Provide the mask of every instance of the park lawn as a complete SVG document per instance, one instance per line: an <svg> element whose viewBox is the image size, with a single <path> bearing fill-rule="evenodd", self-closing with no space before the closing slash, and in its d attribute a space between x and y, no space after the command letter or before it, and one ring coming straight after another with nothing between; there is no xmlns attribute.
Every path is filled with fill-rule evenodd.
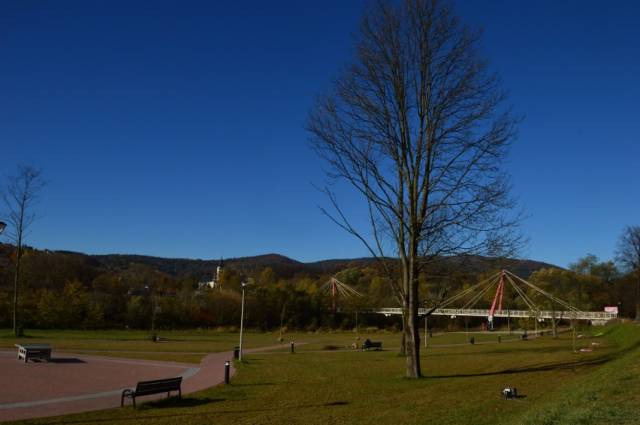
<svg viewBox="0 0 640 425"><path fill-rule="evenodd" d="M220 386L191 395L181 401L174 399L146 404L136 410L130 407L24 422L32 424L81 424L85 423L124 424L140 423L149 424L295 424L365 423L390 424L564 424L637 423L638 392L633 390L640 382L640 326L624 325L594 331L604 334L596 338L587 334L578 340L578 347L593 348L593 352L573 353L571 333L562 334L558 339L543 337L535 340L488 344L434 347L423 353L423 368L427 379L409 380L402 377L404 361L395 351L367 352L341 350L299 351L294 354L280 351L248 354L246 363L238 364L238 373L229 386ZM506 386L515 386L524 397L516 400L502 400L500 390ZM320 334L323 345L327 340L346 341L350 335Z"/></svg>
<svg viewBox="0 0 640 425"><path fill-rule="evenodd" d="M197 363L207 354L213 352L231 351L239 343L239 334L235 332L221 332L213 330L173 331L159 331L158 335L162 338L161 342L152 342L148 331L134 330L101 330L97 331L65 330L30 330L24 338L14 338L9 330L0 330L0 349L14 349L14 344L19 343L27 344L48 343L54 347L54 353L62 352L91 355L154 360L161 360ZM280 333L276 332L245 332L243 340L244 349L249 350L271 347L275 350L290 351L289 341L297 342L296 350L321 350L329 346L335 346L342 349L349 347L356 339L356 333L348 330L343 332L292 332L283 334L283 343L279 342ZM398 333L384 332L358 333L361 342L367 338L384 341L386 347L399 347L400 337Z"/></svg>
<svg viewBox="0 0 640 425"><path fill-rule="evenodd" d="M10 330L0 331L0 349L13 349L15 343L31 344L44 343L52 344L54 352L70 352L81 354L155 360L164 360L197 363L207 354L213 352L231 351L238 343L238 333L209 331L161 331L157 333L163 339L159 342L152 342L148 331L131 330L89 331L65 330L30 330L25 338L15 338L10 335ZM269 333L247 332L244 337L244 345L247 349L278 345L278 333Z"/></svg>
<svg viewBox="0 0 640 425"><path fill-rule="evenodd" d="M9 330L0 330L0 349L13 349L15 343L47 343L52 345L55 351L80 354L154 360L161 360L197 363L207 354L213 352L231 351L238 343L239 336L237 332L222 332L211 330L158 331L162 341L155 343L150 340L149 332L141 330L29 330L25 338L14 338ZM350 331L322 332L290 332L283 334L283 342L279 342L280 333L276 332L246 332L244 336L244 349L249 350L273 347L273 351L289 352L291 340L296 343L295 350L301 352L328 350L350 350L354 342L360 345L366 338L382 342L385 349L398 350L400 345L400 334L396 332L362 330L358 332ZM505 332L453 332L451 333L436 333L428 339L428 345L435 347L466 343L471 336L475 339L476 344L496 343L499 335L503 342L519 340L518 334L509 335Z"/></svg>
<svg viewBox="0 0 640 425"><path fill-rule="evenodd" d="M611 354L611 359L591 373L565 387L565 391L554 391L548 394L535 409L528 409L508 423L515 425L610 424L623 425L640 424L640 342L640 326L636 325L610 328L608 338L616 343L619 350Z"/></svg>

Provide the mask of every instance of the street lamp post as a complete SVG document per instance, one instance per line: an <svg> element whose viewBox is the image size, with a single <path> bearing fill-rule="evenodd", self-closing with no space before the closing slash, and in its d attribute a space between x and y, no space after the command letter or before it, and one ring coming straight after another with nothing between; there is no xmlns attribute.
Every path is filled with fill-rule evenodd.
<svg viewBox="0 0 640 425"><path fill-rule="evenodd" d="M617 313L618 322L621 322L622 320L622 311L621 306L622 308L622 302L620 301L619 300L617 304L618 310L618 315Z"/></svg>
<svg viewBox="0 0 640 425"><path fill-rule="evenodd" d="M242 347L243 339L243 330L244 310L245 288L248 283L243 281L241 284L242 291L241 310L240 335L239 338L239 353L238 357L239 361L242 361L242 355L243 351Z"/></svg>

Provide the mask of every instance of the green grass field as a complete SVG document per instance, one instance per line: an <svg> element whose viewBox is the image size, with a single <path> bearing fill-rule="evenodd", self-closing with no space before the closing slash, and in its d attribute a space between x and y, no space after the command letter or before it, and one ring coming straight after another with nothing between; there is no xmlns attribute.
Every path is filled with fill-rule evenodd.
<svg viewBox="0 0 640 425"><path fill-rule="evenodd" d="M15 343L49 343L54 347L56 352L72 352L78 354L85 354L157 360L166 360L198 363L207 353L233 350L239 343L239 333L211 331L160 331L161 342L151 342L148 331L132 330L99 331L55 330L29 330L24 338L14 338L9 330L0 330L0 349L13 349ZM249 349L281 345L281 349L275 348L274 351L289 351L289 341L304 343L297 346L296 351L321 350L330 345L335 345L343 349L351 345L357 337L355 332L316 333L300 332L287 333L283 335L283 344L279 342L279 332L266 333L246 332L243 339L244 348ZM400 336L396 333L378 332L358 334L361 340L368 338L384 341L386 347L399 347ZM465 338L453 335L442 338L442 342L462 342Z"/></svg>
<svg viewBox="0 0 640 425"><path fill-rule="evenodd" d="M371 339L382 340L387 350L380 352L362 352L344 349L354 340L354 333L288 334L286 338L309 343L297 346L296 354L288 353L287 348L248 355L229 386L221 386L190 395L181 401L173 400L146 404L136 410L131 407L25 422L35 424L134 424L320 424L341 423L418 424L632 424L640 422L637 411L640 400L640 328L634 324L587 330L577 341L579 348L593 348L592 352L573 353L571 333L563 333L557 340L547 336L527 341L511 340L498 343L496 334L475 335L478 345L464 344L466 334L435 335L422 358L425 379L409 380L403 378L403 358L397 355L399 335L386 333L368 335ZM171 359L183 352L199 352L226 350L235 344L236 334L172 333L164 335L171 341L157 344L137 339L134 332L83 334L46 332L29 340L41 339L76 350L82 348L104 350L114 341L122 355L146 356L157 346L163 347L157 356ZM271 346L278 335L249 333L246 347ZM500 390L506 386L516 386L523 397L516 400L502 400ZM0 347L12 344L12 338L1 338Z"/></svg>
<svg viewBox="0 0 640 425"><path fill-rule="evenodd" d="M8 330L0 331L0 348L12 348L16 342L33 343L50 343L57 352L71 352L79 354L85 354L157 360L167 360L191 363L198 363L208 353L212 352L231 351L238 343L238 334L212 331L166 331L158 333L163 341L155 343L151 341L148 331L128 330L106 331L64 331L38 330L28 331L26 338L13 338ZM262 333L248 333L244 341L247 348L253 348L277 344L278 334Z"/></svg>

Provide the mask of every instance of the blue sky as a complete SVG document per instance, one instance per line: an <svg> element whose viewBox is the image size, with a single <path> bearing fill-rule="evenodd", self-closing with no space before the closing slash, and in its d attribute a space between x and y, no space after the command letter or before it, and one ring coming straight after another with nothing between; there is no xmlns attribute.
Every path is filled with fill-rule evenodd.
<svg viewBox="0 0 640 425"><path fill-rule="evenodd" d="M331 80L351 57L352 39L365 3L358 1L296 2L92 1L0 1L0 175L10 174L19 162L41 167L49 183L37 207L40 214L28 242L36 247L100 253L133 253L177 257L217 258L276 252L304 261L367 255L365 250L320 213L317 207L327 202L312 186L323 182L322 163L308 147L304 123L315 96L330 88ZM457 10L466 23L484 28L483 47L492 69L500 73L516 113L525 117L507 164L516 194L529 217L521 229L531 240L523 256L564 265L589 252L610 259L623 225L639 224L640 192L637 181L640 51L640 29L635 19L640 12L638 2L552 1L528 2L458 2ZM359 203L347 190L339 192L348 210L357 214Z"/></svg>

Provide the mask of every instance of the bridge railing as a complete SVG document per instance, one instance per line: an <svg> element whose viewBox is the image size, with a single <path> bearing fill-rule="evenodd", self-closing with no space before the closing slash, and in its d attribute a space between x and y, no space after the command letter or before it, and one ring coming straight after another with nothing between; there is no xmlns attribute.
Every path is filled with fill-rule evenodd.
<svg viewBox="0 0 640 425"><path fill-rule="evenodd" d="M543 310L539 311L525 310L495 310L493 317L508 317L521 318L558 319L595 320L610 320L618 317L616 313L585 311L553 311ZM441 309L435 309L431 315L450 316L458 316L489 317L489 309L466 309L445 308ZM389 315L397 315L402 314L402 309L398 308L381 308L379 309L373 309L362 311L367 312ZM423 308L419 308L419 315L424 315L433 309Z"/></svg>

